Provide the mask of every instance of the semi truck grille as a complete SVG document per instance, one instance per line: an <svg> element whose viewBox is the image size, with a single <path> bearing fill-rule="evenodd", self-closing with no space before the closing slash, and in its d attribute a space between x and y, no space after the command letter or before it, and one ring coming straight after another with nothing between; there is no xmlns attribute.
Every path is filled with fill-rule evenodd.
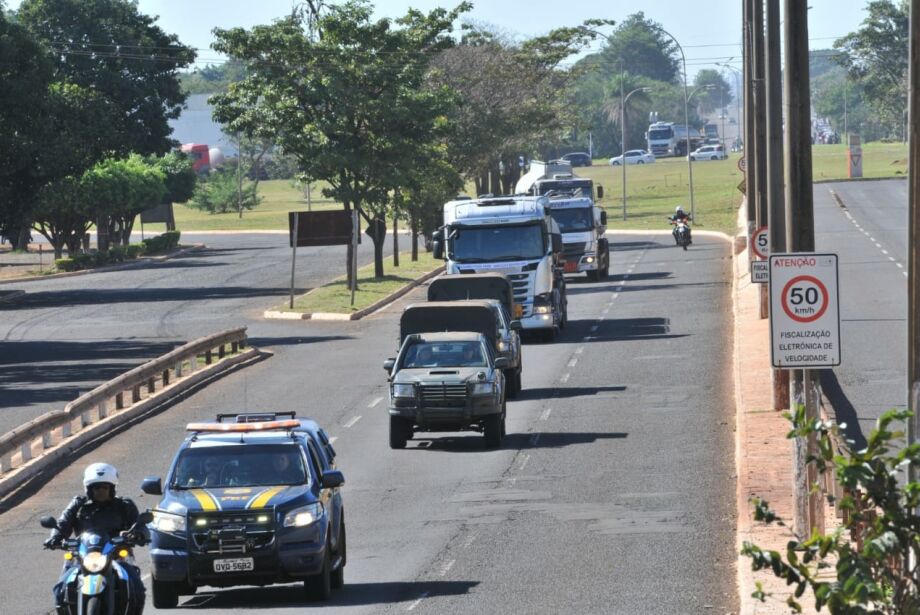
<svg viewBox="0 0 920 615"><path fill-rule="evenodd" d="M422 406L453 407L463 407L466 405L467 393L467 388L466 384L445 384L434 384L422 385L418 388Z"/></svg>
<svg viewBox="0 0 920 615"><path fill-rule="evenodd" d="M578 242L580 243L574 243L564 244L563 254L566 256L580 256L586 252L590 244L584 243Z"/></svg>

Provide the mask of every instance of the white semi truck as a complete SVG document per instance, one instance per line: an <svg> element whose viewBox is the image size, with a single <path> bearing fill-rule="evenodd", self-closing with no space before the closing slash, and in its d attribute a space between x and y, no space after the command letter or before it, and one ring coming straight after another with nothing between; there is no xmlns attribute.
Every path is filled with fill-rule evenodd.
<svg viewBox="0 0 920 615"><path fill-rule="evenodd" d="M703 143L703 137L696 128L688 127L684 124L678 124L671 122L655 122L650 124L646 133L648 151L652 153L656 158L672 156L685 156ZM688 132L689 134L689 151L688 149Z"/></svg>
<svg viewBox="0 0 920 615"><path fill-rule="evenodd" d="M511 281L515 302L522 307L521 324L525 331L541 332L549 339L554 339L558 331L566 326L567 318L567 300L562 265L562 240L558 224L550 217L549 198L534 196L502 197L455 200L444 204L444 226L435 233L433 245L434 257L446 259L446 275L494 272L505 274Z"/></svg>
<svg viewBox="0 0 920 615"><path fill-rule="evenodd" d="M544 162L532 161L529 172L516 184L516 192L550 197L550 214L560 227L564 247L563 252L565 261L564 268L566 273L585 273L590 280L605 279L609 274L610 260L609 243L606 237L607 213L595 205L593 180L579 177L573 173L571 165L565 161ZM598 188L598 198L603 195L602 189Z"/></svg>

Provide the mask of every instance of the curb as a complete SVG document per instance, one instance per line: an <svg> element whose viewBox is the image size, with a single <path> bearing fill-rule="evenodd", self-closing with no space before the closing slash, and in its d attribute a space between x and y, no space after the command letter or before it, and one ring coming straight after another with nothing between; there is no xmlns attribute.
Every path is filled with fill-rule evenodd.
<svg viewBox="0 0 920 615"><path fill-rule="evenodd" d="M851 178L823 179L817 180L813 180L811 184L844 183L867 182L879 181L898 180L904 180L908 179L907 174L903 175L886 177Z"/></svg>
<svg viewBox="0 0 920 615"><path fill-rule="evenodd" d="M188 378L174 383L135 405L84 428L66 440L13 471L7 476L0 480L0 500L7 497L18 488L61 460L77 453L87 445L111 431L131 422L138 420L168 404L180 395L195 386L237 365L256 361L271 356L273 352L250 348L241 353L201 369Z"/></svg>
<svg viewBox="0 0 920 615"><path fill-rule="evenodd" d="M176 257L205 248L205 244L197 243L180 249L170 254L145 257L141 257L131 261L108 266L81 270L72 272L65 272L53 274L23 277L0 280L0 285L24 282L28 282L69 277L94 273L123 270L133 268L142 263L157 262L164 262Z"/></svg>
<svg viewBox="0 0 920 615"><path fill-rule="evenodd" d="M442 273L446 269L443 265L409 282L404 286L367 307L352 313L338 313L316 312L311 313L295 312L284 312L276 310L268 310L263 313L264 319L290 320L352 321L359 320L368 315L373 313L400 298L418 286Z"/></svg>

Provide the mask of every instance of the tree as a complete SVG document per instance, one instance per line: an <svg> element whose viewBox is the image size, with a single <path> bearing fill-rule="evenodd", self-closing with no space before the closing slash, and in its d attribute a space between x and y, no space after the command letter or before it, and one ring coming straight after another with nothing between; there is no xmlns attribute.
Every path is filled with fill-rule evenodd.
<svg viewBox="0 0 920 615"><path fill-rule="evenodd" d="M751 558L754 570L767 570L796 588L787 604L797 612L802 612L797 600L807 591L813 593L818 611L826 605L831 615L906 615L920 612L920 592L918 570L920 559L920 518L915 512L920 504L920 482L899 479L905 469L920 466L920 444L914 443L898 450L906 435L895 427L910 419L911 411L891 410L882 415L868 437L866 447L856 451L852 442L846 442L837 454L832 442L840 436L838 426L819 420L806 420L804 408L800 406L793 415L787 415L793 425L788 438L816 437L818 453L808 458L808 464L816 467L819 477L817 484L811 486L844 512L844 524L827 534L815 533L805 540L789 541L785 554L766 550L746 541L741 552ZM782 523L766 502L754 498L755 520L771 523ZM845 495L838 500L821 488L824 476L833 469ZM767 595L759 588L753 596L765 601Z"/></svg>
<svg viewBox="0 0 920 615"><path fill-rule="evenodd" d="M224 167L209 175L207 179L199 182L190 202L190 206L214 214L236 212L241 218L243 210L250 210L256 207L261 200L256 191L256 186L250 182L242 186L242 190L240 194L235 165L225 165Z"/></svg>
<svg viewBox="0 0 920 615"><path fill-rule="evenodd" d="M423 89L422 84L431 54L454 44L449 35L454 20L471 6L465 2L452 11L437 9L426 15L414 9L398 20L372 20L372 8L366 1L354 0L330 7L312 18L296 13L267 26L216 31L215 50L246 62L247 78L228 87L228 92L213 97L216 119L238 130L244 127L253 109L259 109L274 142L298 159L303 176L308 181L322 180L328 183L322 194L343 203L346 211L354 207L369 225L375 249L375 276L383 276L383 245L386 231L385 220L392 192L407 183L407 176L442 129L450 93L442 89Z"/></svg>
<svg viewBox="0 0 920 615"><path fill-rule="evenodd" d="M676 82L680 74L679 52L673 40L661 31L661 25L645 17L641 11L629 16L615 28L601 52L585 58L581 61L606 76L625 71L657 81L666 82Z"/></svg>
<svg viewBox="0 0 920 615"><path fill-rule="evenodd" d="M707 89L699 91L694 97L695 105L705 114L709 114L717 109L721 112L734 100L730 86L721 73L713 69L701 69L695 76L693 84L694 88L712 86Z"/></svg>
<svg viewBox="0 0 920 615"><path fill-rule="evenodd" d="M608 122L612 125L616 125L619 134L618 143L622 138L623 107L621 95L627 96L636 89L642 87L653 87L654 82L647 79L638 78L628 73L615 76L605 89L602 110ZM648 127L644 121L651 103L651 98L648 92L639 91L632 94L626 102L625 113L627 124L627 138L626 143L620 143L620 154L630 149L630 145L639 142L642 135Z"/></svg>
<svg viewBox="0 0 920 615"><path fill-rule="evenodd" d="M0 133L4 143L0 150L0 234L9 238L16 249L26 248L31 220L30 210L34 202L35 195L42 183L40 165L41 156L45 143L46 128L37 109L41 108L51 79L51 64L38 44L21 25L10 22L0 8Z"/></svg>
<svg viewBox="0 0 920 615"><path fill-rule="evenodd" d="M908 27L909 15L908 3L903 1L896 3L890 0L872 0L866 6L867 15L860 29L843 37L835 42L834 47L841 52L835 59L847 69L851 81L859 84L867 100L880 120L887 125L891 134L897 134L905 119L903 115L907 106L907 72L909 31Z"/></svg>
<svg viewBox="0 0 920 615"><path fill-rule="evenodd" d="M193 196L198 177L193 169L192 162L184 153L177 151L172 151L160 157L153 156L148 158L148 163L155 166L164 174L165 192L162 202L169 203L185 203Z"/></svg>
<svg viewBox="0 0 920 615"><path fill-rule="evenodd" d="M176 36L167 34L155 24L156 18L139 12L136 2L125 0L24 0L16 16L25 28L51 52L56 80L71 83L94 91L122 111L117 121L113 121L95 138L114 154L134 152L141 154L164 153L172 147L168 120L178 117L187 96L181 91L178 70L189 65L195 58L194 50L181 45Z"/></svg>

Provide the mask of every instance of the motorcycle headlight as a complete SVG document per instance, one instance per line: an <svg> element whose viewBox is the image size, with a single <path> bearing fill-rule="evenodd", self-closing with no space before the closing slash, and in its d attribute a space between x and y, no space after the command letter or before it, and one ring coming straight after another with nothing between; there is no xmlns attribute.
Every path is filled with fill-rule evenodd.
<svg viewBox="0 0 920 615"><path fill-rule="evenodd" d="M393 386L393 397L414 397L415 393L414 384L396 383Z"/></svg>
<svg viewBox="0 0 920 615"><path fill-rule="evenodd" d="M99 573L106 567L108 560L106 556L99 552L90 552L82 559L82 565L85 570L90 573Z"/></svg>
<svg viewBox="0 0 920 615"><path fill-rule="evenodd" d="M185 516L178 515L161 511L154 511L152 526L156 531L167 533L184 533L186 530L186 520Z"/></svg>
<svg viewBox="0 0 920 615"><path fill-rule="evenodd" d="M306 527L316 522L322 515L324 511L322 503L318 502L306 506L294 509L286 513L283 523L284 527Z"/></svg>
<svg viewBox="0 0 920 615"><path fill-rule="evenodd" d="M473 385L472 392L473 395L490 395L494 393L495 388L493 383L489 382L483 383L476 383Z"/></svg>

